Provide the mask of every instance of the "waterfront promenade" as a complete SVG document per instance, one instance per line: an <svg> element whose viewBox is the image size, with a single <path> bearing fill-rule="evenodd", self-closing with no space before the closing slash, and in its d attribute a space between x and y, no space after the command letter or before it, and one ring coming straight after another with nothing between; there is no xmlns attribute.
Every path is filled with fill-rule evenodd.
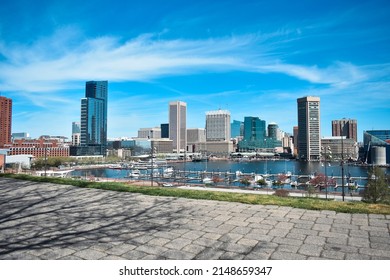
<svg viewBox="0 0 390 280"><path fill-rule="evenodd" d="M131 260L150 259L176 259L180 260L201 259L268 259L272 260L309 259L334 259L338 260L351 259L390 259L390 215L347 214L330 211L314 211L275 206L241 204L237 203L148 196L137 194L74 187L70 186L24 181L0 177L0 259L91 259L127 259Z"/></svg>

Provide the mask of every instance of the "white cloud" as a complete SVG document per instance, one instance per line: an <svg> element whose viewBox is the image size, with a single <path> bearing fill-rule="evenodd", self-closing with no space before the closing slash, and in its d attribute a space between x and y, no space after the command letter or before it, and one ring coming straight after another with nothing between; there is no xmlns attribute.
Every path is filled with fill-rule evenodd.
<svg viewBox="0 0 390 280"><path fill-rule="evenodd" d="M224 71L235 70L266 73L275 72L292 76L316 84L328 84L339 87L343 87L363 80L367 77L360 68L349 63L337 62L326 68L320 68L316 66L295 65L284 62L275 58L266 42L269 36L283 36L279 34L269 35L252 35L200 40L163 40L157 39L151 34L146 34L124 42L117 38L111 37L103 37L91 39L85 39L77 32L70 29L64 29L59 31L50 38L43 38L28 46L17 46L0 43L0 52L5 58L0 64L0 85L3 90L34 92L52 91L75 88L76 82L94 79L98 80L102 79L112 81L145 81L168 75L180 75L211 71Z"/></svg>

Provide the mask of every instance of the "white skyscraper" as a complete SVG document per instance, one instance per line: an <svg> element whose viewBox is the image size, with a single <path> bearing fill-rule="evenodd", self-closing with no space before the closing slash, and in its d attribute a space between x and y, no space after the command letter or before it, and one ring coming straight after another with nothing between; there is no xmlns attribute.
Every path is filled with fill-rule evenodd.
<svg viewBox="0 0 390 280"><path fill-rule="evenodd" d="M230 112L226 110L219 110L213 111L206 112L206 141L230 141L231 135Z"/></svg>
<svg viewBox="0 0 390 280"><path fill-rule="evenodd" d="M187 140L186 123L186 119L187 103L180 101L169 102L169 139L173 141L173 151L178 153L186 151Z"/></svg>

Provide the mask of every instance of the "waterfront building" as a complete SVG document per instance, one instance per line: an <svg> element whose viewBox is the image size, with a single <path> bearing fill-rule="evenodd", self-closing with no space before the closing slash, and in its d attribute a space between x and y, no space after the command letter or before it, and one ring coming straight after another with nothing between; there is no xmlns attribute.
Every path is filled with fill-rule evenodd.
<svg viewBox="0 0 390 280"><path fill-rule="evenodd" d="M0 97L0 147L2 147L7 144L11 144L11 137L12 115L12 99L1 96Z"/></svg>
<svg viewBox="0 0 390 280"><path fill-rule="evenodd" d="M167 123L162 124L160 125L161 133L161 138L169 138L169 124Z"/></svg>
<svg viewBox="0 0 390 280"><path fill-rule="evenodd" d="M153 139L152 142L152 146L154 149L156 154L165 154L172 153L173 151L173 141L166 138L162 138L160 139Z"/></svg>
<svg viewBox="0 0 390 280"><path fill-rule="evenodd" d="M41 137L37 139L19 139L13 140L12 144L8 144L6 147L8 148L8 155L31 155L35 157L68 157L70 154L69 146L65 143L53 138L47 137Z"/></svg>
<svg viewBox="0 0 390 280"><path fill-rule="evenodd" d="M186 119L187 105L185 102L179 101L169 102L169 139L172 140L173 146L173 152L179 153L181 152L185 152L186 147L187 143Z"/></svg>
<svg viewBox="0 0 390 280"><path fill-rule="evenodd" d="M345 118L341 120L332 120L332 136L345 136L349 139L355 139L353 140L357 142L357 121L353 119L345 119Z"/></svg>
<svg viewBox="0 0 390 280"><path fill-rule="evenodd" d="M206 142L206 130L203 128L193 128L191 129L187 129L187 151L190 152L195 152L196 148L196 144L204 142Z"/></svg>
<svg viewBox="0 0 390 280"><path fill-rule="evenodd" d="M242 138L244 133L244 123L242 121L234 120L233 121L231 124L231 138Z"/></svg>
<svg viewBox="0 0 390 280"><path fill-rule="evenodd" d="M320 97L307 96L297 99L298 115L298 158L301 160L311 161L320 159L321 142L320 135Z"/></svg>
<svg viewBox="0 0 390 280"><path fill-rule="evenodd" d="M212 141L210 142L204 142L195 144L193 152L196 153L205 154L208 156L226 157L227 158L233 151L234 153L234 146L232 141Z"/></svg>
<svg viewBox="0 0 390 280"><path fill-rule="evenodd" d="M160 139L161 137L161 128L159 127L154 127L152 128L140 128L138 131L138 138L156 139Z"/></svg>
<svg viewBox="0 0 390 280"><path fill-rule="evenodd" d="M364 147L364 158L361 160L367 163L372 164L379 162L384 162L378 158L385 158L386 164L390 164L390 130L370 130L368 131L364 131L363 135ZM381 148L375 148L377 147L383 147Z"/></svg>
<svg viewBox="0 0 390 280"><path fill-rule="evenodd" d="M231 134L230 129L231 129L230 124L230 112L226 110L218 110L206 112L206 142L213 141L230 141Z"/></svg>
<svg viewBox="0 0 390 280"><path fill-rule="evenodd" d="M90 81L86 82L85 97L81 99L81 139L80 148L77 149L77 155L106 155L107 143L107 115L108 81Z"/></svg>
<svg viewBox="0 0 390 280"><path fill-rule="evenodd" d="M358 154L359 148L357 143L354 139L343 136L333 136L331 137L323 137L321 140L321 146L328 149L329 153L328 154L330 160L338 161L342 159L347 160L358 160Z"/></svg>
<svg viewBox="0 0 390 280"><path fill-rule="evenodd" d="M282 147L281 141L276 139L272 138L266 136L266 121L262 120L257 117L249 117L244 118L244 139L238 142L238 147L239 151L250 151L267 150L274 151L278 147Z"/></svg>
<svg viewBox="0 0 390 280"><path fill-rule="evenodd" d="M257 117L245 117L244 120L244 139L242 140L249 141L253 141L258 140L263 141L266 137L266 121L262 120Z"/></svg>

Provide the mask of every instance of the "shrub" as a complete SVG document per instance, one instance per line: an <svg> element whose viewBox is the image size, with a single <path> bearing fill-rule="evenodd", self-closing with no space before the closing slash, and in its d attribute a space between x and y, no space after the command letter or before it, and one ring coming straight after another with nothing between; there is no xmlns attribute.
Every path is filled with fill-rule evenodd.
<svg viewBox="0 0 390 280"><path fill-rule="evenodd" d="M274 193L275 196L282 197L288 197L289 195L289 191L285 189L277 189Z"/></svg>

